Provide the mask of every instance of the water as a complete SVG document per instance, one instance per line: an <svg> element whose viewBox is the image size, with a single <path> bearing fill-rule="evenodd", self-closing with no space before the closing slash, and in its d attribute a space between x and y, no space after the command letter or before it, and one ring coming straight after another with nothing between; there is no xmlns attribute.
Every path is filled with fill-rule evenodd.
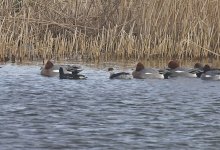
<svg viewBox="0 0 220 150"><path fill-rule="evenodd" d="M112 80L108 79L109 75L105 68L96 68L83 66L84 70L82 73L88 77L88 80L61 80L56 77L52 78L44 77L40 75L39 65L7 65L0 69L0 131L0 150L41 150L60 149L65 150L80 149L105 150L152 149L169 150L184 149L218 150L220 146L220 99L219 86L220 82L204 81L199 79L179 78L165 80L153 79L140 80L136 79L128 80Z"/></svg>

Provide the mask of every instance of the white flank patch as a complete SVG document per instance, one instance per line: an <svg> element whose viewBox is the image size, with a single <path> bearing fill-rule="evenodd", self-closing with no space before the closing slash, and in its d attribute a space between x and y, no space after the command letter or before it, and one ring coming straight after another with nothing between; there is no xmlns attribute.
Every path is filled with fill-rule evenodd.
<svg viewBox="0 0 220 150"><path fill-rule="evenodd" d="M178 70L174 72L181 73L185 71Z"/></svg>
<svg viewBox="0 0 220 150"><path fill-rule="evenodd" d="M208 78L212 76L210 75L205 75L205 77L209 77Z"/></svg>
<svg viewBox="0 0 220 150"><path fill-rule="evenodd" d="M147 74L153 74L151 73L144 73Z"/></svg>
<svg viewBox="0 0 220 150"><path fill-rule="evenodd" d="M53 70L53 72L59 72L59 70Z"/></svg>
<svg viewBox="0 0 220 150"><path fill-rule="evenodd" d="M197 77L197 75L196 74L192 74L193 77Z"/></svg>

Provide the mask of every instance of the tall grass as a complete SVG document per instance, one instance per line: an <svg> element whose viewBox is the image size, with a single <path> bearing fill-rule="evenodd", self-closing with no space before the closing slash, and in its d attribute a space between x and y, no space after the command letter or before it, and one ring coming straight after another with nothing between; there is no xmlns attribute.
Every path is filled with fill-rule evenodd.
<svg viewBox="0 0 220 150"><path fill-rule="evenodd" d="M52 58L60 60L65 59L70 59L88 61L94 61L118 59L124 59L128 60L132 59L159 58L176 58L176 59L213 57L218 58L220 54L220 2L217 0L2 0L0 3L0 58L9 57L15 54L17 60L25 60L48 59Z"/></svg>

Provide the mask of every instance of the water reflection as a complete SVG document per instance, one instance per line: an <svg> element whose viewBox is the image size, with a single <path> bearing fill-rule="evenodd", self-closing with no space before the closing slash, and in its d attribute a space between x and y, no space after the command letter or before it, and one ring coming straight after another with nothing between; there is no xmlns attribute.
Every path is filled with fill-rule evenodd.
<svg viewBox="0 0 220 150"><path fill-rule="evenodd" d="M199 79L181 78L177 78L165 80L153 79L140 80L136 79L128 80L108 80L109 74L106 69L110 64L103 66L83 66L84 70L83 73L88 76L88 80L61 80L55 77L51 78L40 76L39 66L33 65L7 65L0 69L0 89L1 93L0 102L0 141L1 149L21 149L25 150L36 149L194 149L219 149L220 133L220 116L220 105L219 82L203 81ZM130 72L132 67L122 67L121 69ZM117 64L111 64L113 67Z"/></svg>

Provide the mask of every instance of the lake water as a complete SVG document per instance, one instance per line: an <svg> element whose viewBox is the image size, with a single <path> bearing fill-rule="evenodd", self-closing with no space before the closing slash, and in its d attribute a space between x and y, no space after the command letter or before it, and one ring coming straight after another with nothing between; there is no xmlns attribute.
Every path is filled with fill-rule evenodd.
<svg viewBox="0 0 220 150"><path fill-rule="evenodd" d="M57 77L49 78L40 75L40 66L36 65L11 65L9 64L0 69L0 150L50 150L54 149L65 150L85 149L98 150L133 150L136 149L182 150L190 149L219 150L220 146L220 91L219 93L220 82L206 81L195 78L174 78L166 80L149 79L141 80L136 79L128 80L110 80L106 67L98 67L82 66L85 71L81 72L89 78L86 80L61 80ZM122 70L131 72L131 68L126 68Z"/></svg>

